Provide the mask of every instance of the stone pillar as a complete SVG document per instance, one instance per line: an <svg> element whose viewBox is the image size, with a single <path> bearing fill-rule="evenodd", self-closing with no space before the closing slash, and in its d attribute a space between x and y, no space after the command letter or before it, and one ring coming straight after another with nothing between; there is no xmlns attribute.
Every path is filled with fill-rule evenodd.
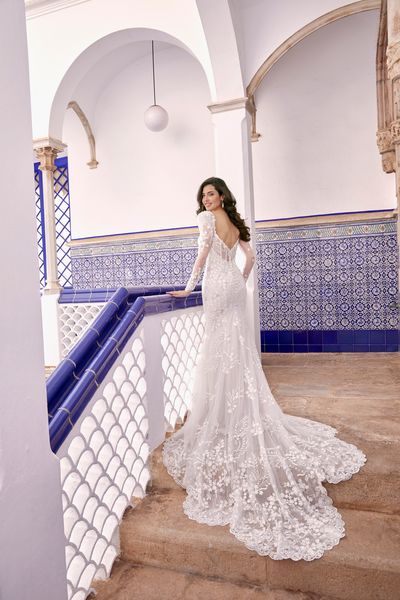
<svg viewBox="0 0 400 600"><path fill-rule="evenodd" d="M387 8L388 28L387 64L388 76L390 78L392 86L392 101L393 119L390 129L393 145L394 143L396 158L396 191L398 202L398 208L400 203L400 5L398 0L388 0Z"/></svg>
<svg viewBox="0 0 400 600"><path fill-rule="evenodd" d="M214 104L208 107L212 114L214 129L216 171L214 175L225 180L237 200L237 208L250 228L253 248L256 249L252 162L250 134L251 128L251 119L248 109L248 98L240 98L231 101ZM247 282L248 292L248 307L250 324L253 329L257 347L260 351L260 328L257 274L257 264Z"/></svg>
<svg viewBox="0 0 400 600"><path fill-rule="evenodd" d="M46 285L44 289L44 294L51 294L58 293L61 287L58 278L56 243L55 209L54 200L54 172L56 168L54 161L58 153L65 149L66 145L57 140L51 139L40 139L34 141L34 149L37 157L40 162L39 168L43 174L43 190L45 229L46 265Z"/></svg>
<svg viewBox="0 0 400 600"><path fill-rule="evenodd" d="M2 600L67 600L67 589L65 555L65 543L59 462L50 449L49 438L40 308L32 157L32 125L30 111L29 83L25 9L24 0L0 0L0 38L4 56L0 62L0 80L1 96L0 129L1 133L0 162L5 175L2 181L3 208L1 217L0 258L1 303L2 311L0 319L1 342L0 357L1 370L0 385L1 410L0 427L0 553L0 596Z"/></svg>
<svg viewBox="0 0 400 600"><path fill-rule="evenodd" d="M387 31L388 35L387 58L387 67L388 77L391 81L392 99L392 120L390 128L391 139L394 146L395 156L395 175L398 219L397 224L397 231L398 241L400 245L400 159L400 5L398 0L388 0L387 5ZM399 272L399 285L400 283L400 270Z"/></svg>

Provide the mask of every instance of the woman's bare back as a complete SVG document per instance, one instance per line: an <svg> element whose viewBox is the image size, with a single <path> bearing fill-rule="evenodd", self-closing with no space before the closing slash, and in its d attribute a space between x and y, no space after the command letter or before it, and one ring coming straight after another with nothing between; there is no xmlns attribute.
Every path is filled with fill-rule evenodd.
<svg viewBox="0 0 400 600"><path fill-rule="evenodd" d="M222 213L215 216L215 230L217 235L223 242L228 248L232 248L235 244L239 238L239 231L237 227L232 223L226 213Z"/></svg>

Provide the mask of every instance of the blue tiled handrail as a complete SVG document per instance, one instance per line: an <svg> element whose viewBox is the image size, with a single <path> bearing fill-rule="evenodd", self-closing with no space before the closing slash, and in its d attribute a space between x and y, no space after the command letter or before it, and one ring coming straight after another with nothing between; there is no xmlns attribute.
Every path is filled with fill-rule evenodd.
<svg viewBox="0 0 400 600"><path fill-rule="evenodd" d="M178 288L171 286L160 288L119 288L110 295L110 290L82 291L65 290L60 297L60 302L79 302L108 301L86 332L49 378L47 384L50 442L54 453L59 449L110 368L137 327L146 315L171 311L203 304L200 292L191 293L188 297L179 299L170 296L165 293Z"/></svg>

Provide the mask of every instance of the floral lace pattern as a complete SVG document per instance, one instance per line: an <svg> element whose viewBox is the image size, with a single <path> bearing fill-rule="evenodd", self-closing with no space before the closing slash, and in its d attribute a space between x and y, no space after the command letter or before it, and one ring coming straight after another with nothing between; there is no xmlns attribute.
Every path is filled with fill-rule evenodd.
<svg viewBox="0 0 400 600"><path fill-rule="evenodd" d="M194 287L204 265L203 300L206 320L205 333L196 370L191 413L184 426L165 442L163 453L164 464L171 475L188 492L183 509L190 519L211 525L229 525L231 532L249 548L274 559L312 560L320 557L344 536L344 524L321 482L337 483L349 478L360 469L366 459L358 448L337 438L335 429L325 424L284 414L276 402L266 381L255 345L244 318L246 297L245 272L252 263L251 252L243 248L247 253L245 270L242 274L235 263L237 244L230 250L216 234L213 214L205 212L199 215L199 254L188 287Z"/></svg>

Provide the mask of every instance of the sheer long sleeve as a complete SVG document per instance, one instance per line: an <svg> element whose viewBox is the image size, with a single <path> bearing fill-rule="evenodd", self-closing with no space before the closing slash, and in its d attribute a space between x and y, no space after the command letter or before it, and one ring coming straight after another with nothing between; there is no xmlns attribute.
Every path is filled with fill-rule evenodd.
<svg viewBox="0 0 400 600"><path fill-rule="evenodd" d="M245 255L245 262L242 274L245 280L247 281L255 262L255 255L250 243L242 240L239 241L240 245Z"/></svg>
<svg viewBox="0 0 400 600"><path fill-rule="evenodd" d="M211 247L214 233L214 216L208 211L203 211L198 216L198 225L200 233L198 240L198 254L189 280L184 291L193 291L199 279Z"/></svg>

